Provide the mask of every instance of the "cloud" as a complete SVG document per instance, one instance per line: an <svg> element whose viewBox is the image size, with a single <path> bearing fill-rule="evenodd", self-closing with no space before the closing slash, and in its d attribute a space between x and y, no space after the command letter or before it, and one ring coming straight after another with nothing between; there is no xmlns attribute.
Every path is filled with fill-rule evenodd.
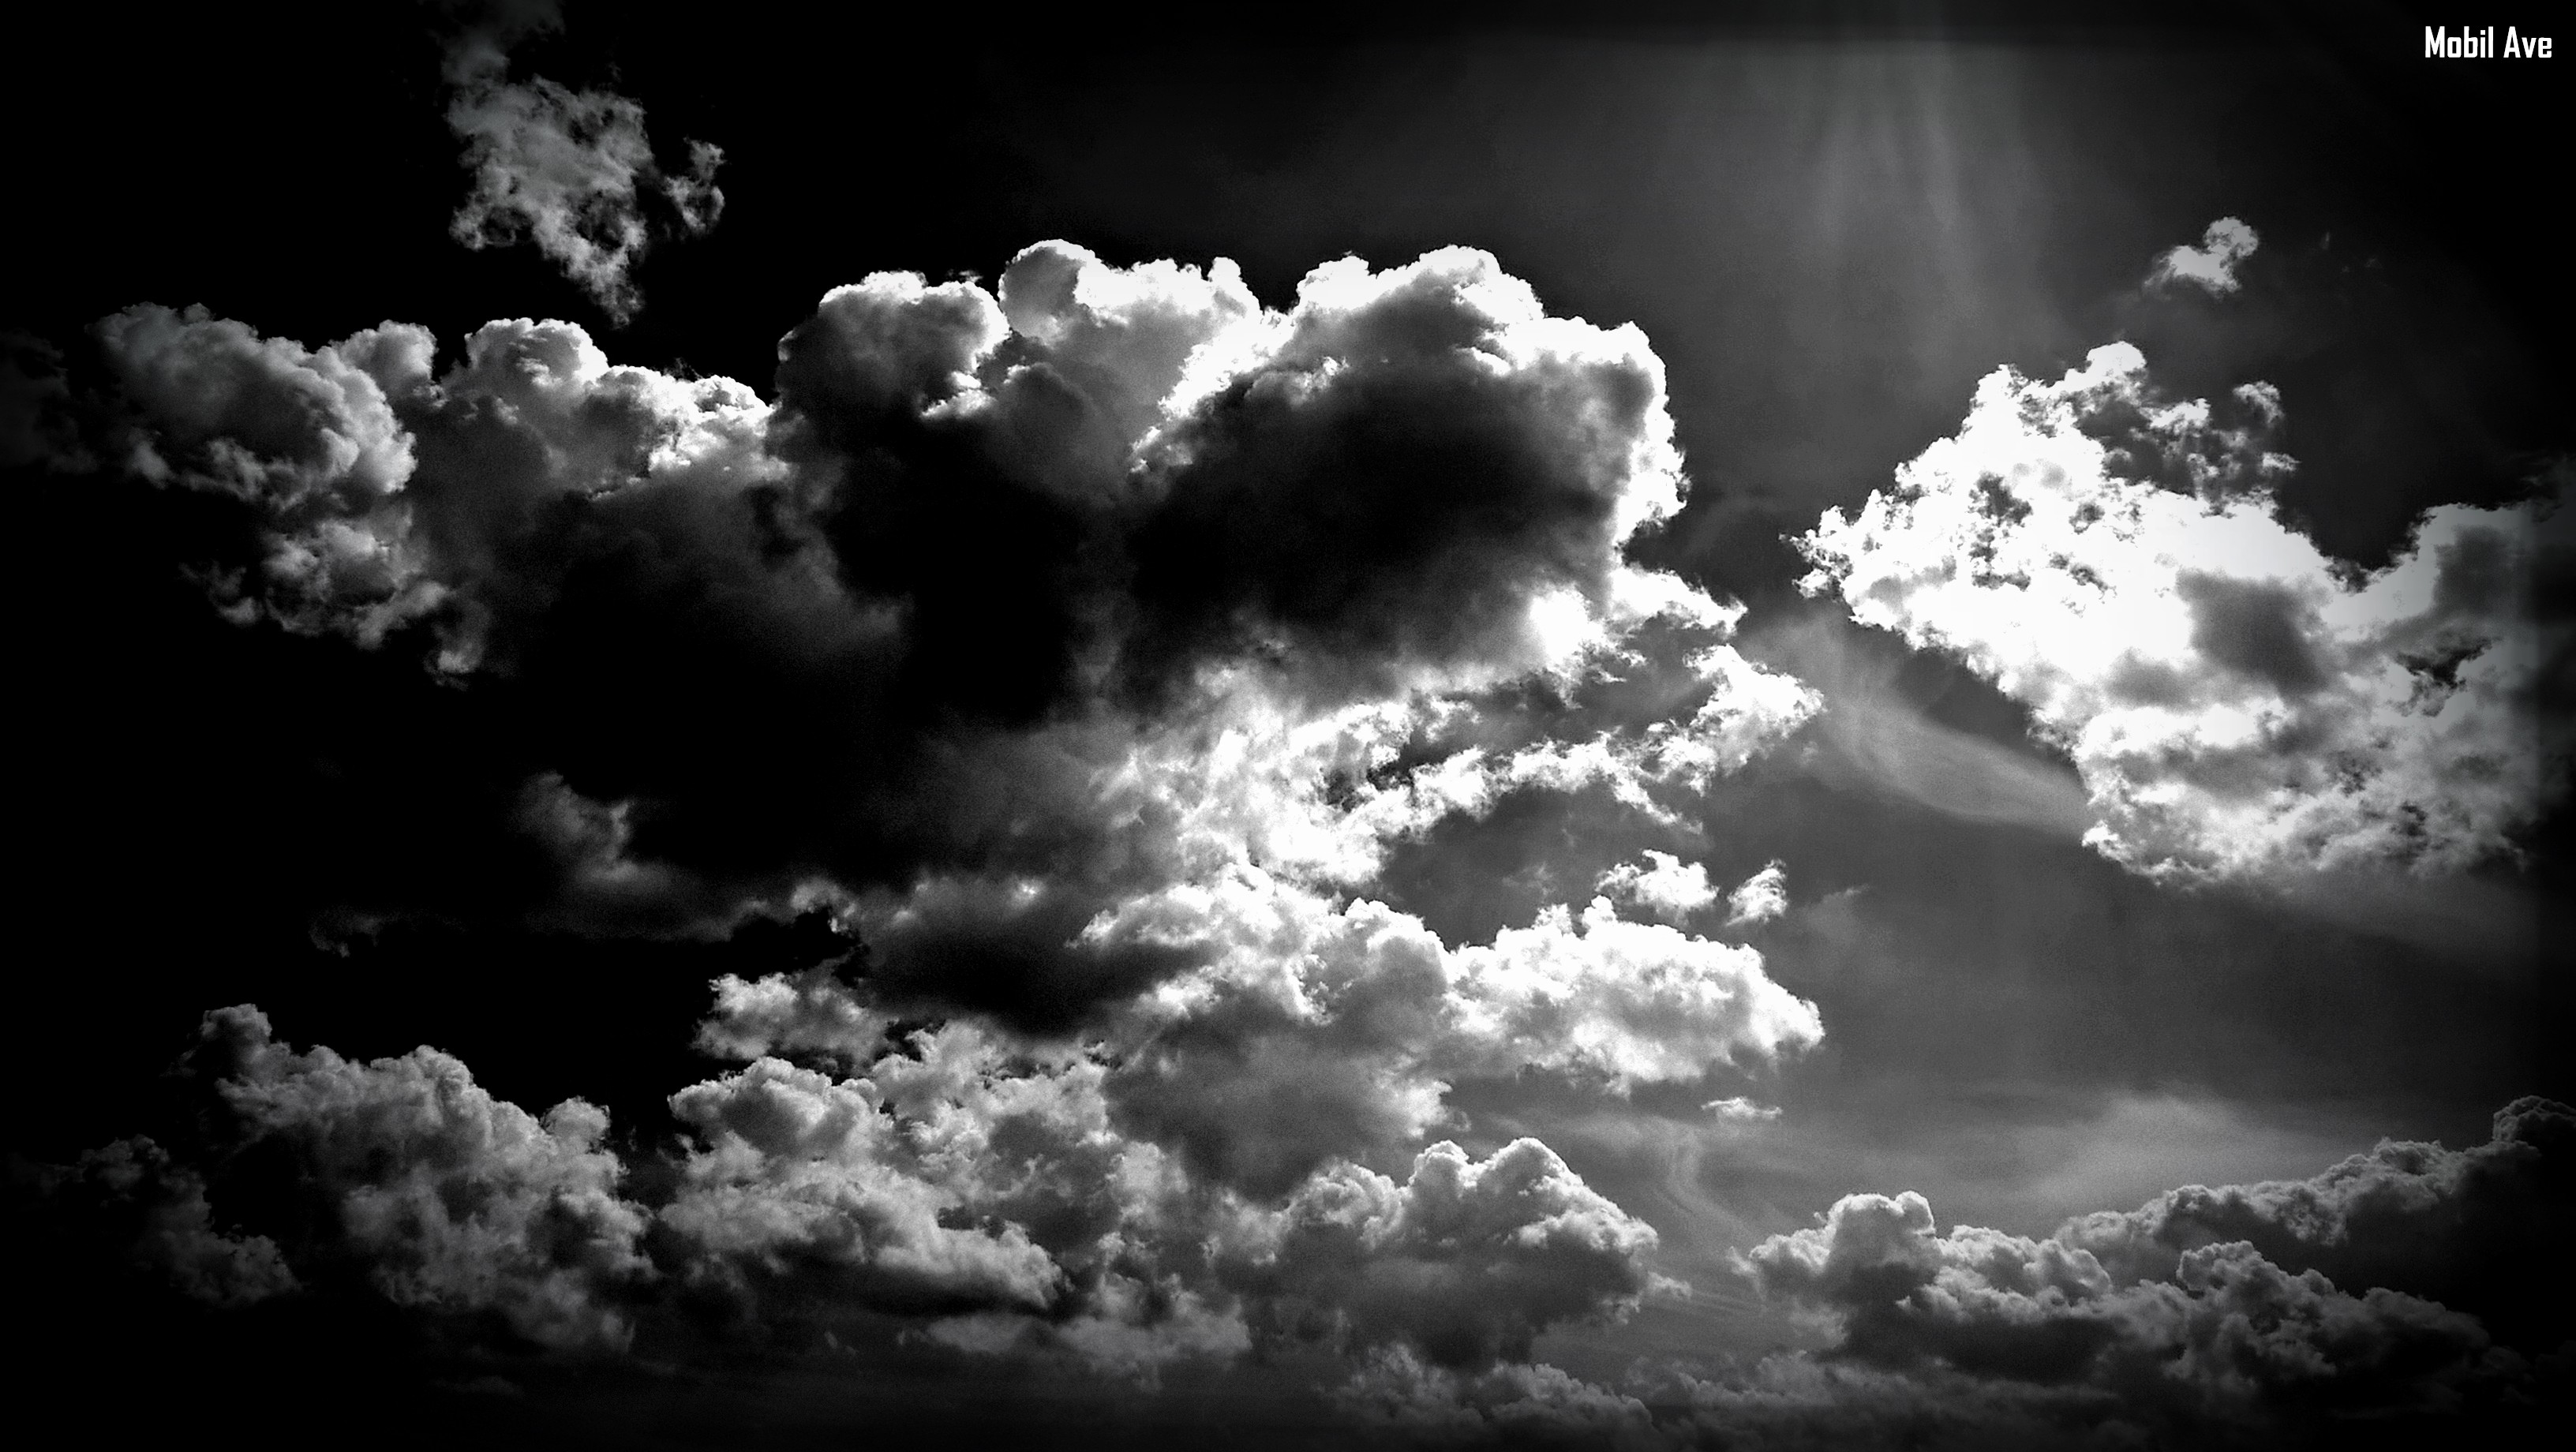
<svg viewBox="0 0 2576 1452"><path fill-rule="evenodd" d="M2516 1360L2492 1354L2490 1338L2475 1319L2430 1301L2378 1288L2354 1296L2318 1272L2288 1273L2242 1241L2207 1244L2178 1257L2170 1278L2116 1285L2094 1256L2056 1240L2035 1241L1969 1226L1936 1235L1928 1202L1910 1192L1899 1196L1855 1195L1838 1201L1821 1228L1774 1237L1745 1255L1745 1265L1765 1294L1832 1313L1843 1353L1892 1368L1929 1360L1972 1374L2045 1384L2091 1381L2107 1386L2136 1383L2254 1414L2270 1405L2438 1407L2455 1401L2464 1387L2519 1370Z"/></svg>
<svg viewBox="0 0 2576 1452"><path fill-rule="evenodd" d="M1279 1196L1334 1159L1395 1151L1417 1142L1446 1116L1444 1098L1453 1081L1543 1072L1619 1094L1643 1084L1695 1082L1715 1073L1758 1073L1816 1044L1823 1030L1813 1007L1770 980L1758 952L1619 918L1599 899L1579 919L1559 907L1484 944L1447 945L1417 918L1369 901L1342 903L1259 872L1239 871L1213 883L1178 887L1130 903L1083 929L1084 943L1108 954L1159 952L1203 965L1170 978L1100 1023L1089 1041L1106 1060L1099 1087L1120 1130L1171 1151L1195 1178L1263 1199ZM816 974L718 982L718 1011L701 1030L700 1043L743 1055L801 1051L824 1063L859 1064L881 1052L886 1017L867 1006L873 987Z"/></svg>
<svg viewBox="0 0 2576 1452"><path fill-rule="evenodd" d="M243 1306L293 1291L300 1285L275 1241L264 1235L227 1233L216 1226L204 1175L177 1162L150 1138L122 1139L83 1155L75 1167L36 1167L33 1185L52 1207L69 1212L82 1240L105 1244L107 1254L161 1278L182 1294L218 1306Z"/></svg>
<svg viewBox="0 0 2576 1452"><path fill-rule="evenodd" d="M1775 860L1737 886L1729 895L1729 926L1760 924L1778 917L1788 909L1785 864Z"/></svg>
<svg viewBox="0 0 2576 1452"><path fill-rule="evenodd" d="M941 1223L965 1198L933 1168L945 1157L973 1158L983 1146L961 1136L989 1135L1014 1111L1034 1117L1052 1140L1063 1139L1062 1115L1083 1110L1082 1085L1054 1075L1017 1081L1021 1089L1051 1091L1050 1101L1008 1105L976 1101L993 1090L977 1077L976 1043L956 1032L926 1041L918 1076L945 1078L949 1101L971 1109L941 1125L912 1116L932 1142L907 1142L897 1116L880 1112L889 1093L914 1088L901 1064L882 1064L870 1076L842 1081L771 1058L674 1095L672 1109L700 1142L684 1163L684 1187L660 1217L709 1255L692 1268L701 1282L718 1281L736 1291L899 1308L1049 1307L1065 1288L1062 1270L1017 1221L992 1229Z"/></svg>
<svg viewBox="0 0 2576 1452"><path fill-rule="evenodd" d="M1718 893L1710 883L1703 863L1682 863L1677 856L1648 849L1645 854L1647 865L1620 863L1602 875L1598 885L1604 894L1642 906L1669 921L1678 922L1714 903Z"/></svg>
<svg viewBox="0 0 2576 1452"><path fill-rule="evenodd" d="M1825 1318L1836 1355L1892 1371L1988 1383L2115 1393L2128 1415L2258 1426L2276 1415L2364 1409L2445 1411L2520 1396L2534 1354L2553 1348L2569 1266L2551 1227L2564 1218L2569 1186L2560 1152L2576 1114L2548 1101L2522 1100L2501 1112L2490 1144L2458 1153L2423 1144L2386 1144L2308 1181L2172 1191L2134 1212L2080 1216L2041 1240L1965 1225L1942 1235L1920 1194L1844 1196L1813 1228L1772 1236L1737 1257L1737 1268L1767 1296Z"/></svg>
<svg viewBox="0 0 2576 1452"><path fill-rule="evenodd" d="M588 931L719 932L752 908L828 898L867 942L885 1003L1065 1026L1189 965L1083 932L1119 904L1246 865L1323 887L1366 881L1390 843L1518 792L1606 789L1652 816L1782 737L1816 708L1812 692L1732 650L1733 609L1621 555L1629 535L1670 512L1681 488L1657 360L1639 335L1552 317L1488 256L1454 248L1381 273L1351 261L1318 269L1286 312L1261 308L1230 265L1113 267L1070 243L1028 248L992 291L888 273L833 291L783 345L776 404L735 383L613 365L580 327L519 319L486 324L442 374L425 333L391 324L314 351L202 315L139 307L101 325L126 414L124 455L147 476L244 500L271 562L217 583L229 608L376 644L398 635L456 683L510 700L529 777L510 785L516 827L555 867L542 921ZM1340 579L1325 595L1269 539L1332 532ZM1214 594L1189 583L1184 561L1248 551Z"/></svg>
<svg viewBox="0 0 2576 1452"><path fill-rule="evenodd" d="M449 49L444 68L452 92L445 118L465 148L460 162L472 173L471 190L451 219L450 234L472 250L531 241L617 323L625 323L643 306L630 272L650 248L656 231L643 206L648 197L666 206L669 216L663 230L693 236L710 230L720 218L725 197L712 181L724 152L710 142L690 141L686 170L668 173L656 162L640 103L611 92L574 90L541 76L509 81L507 50L528 34L562 28L553 4L504 4L461 34Z"/></svg>
<svg viewBox="0 0 2576 1452"><path fill-rule="evenodd" d="M2454 1151L2434 1143L2386 1141L2307 1180L2174 1189L2132 1212L2100 1212L2068 1222L2059 1238L2090 1250L2121 1280L2169 1278L2180 1256L2208 1243L2243 1240L2285 1268L2320 1271L2342 1284L2401 1289L2473 1313L2499 1331L2519 1336L2547 1331L2576 1287L2576 1259L2561 1249L2557 1228L2576 1204L2576 1109L2529 1096L2497 1111L2488 1143Z"/></svg>
<svg viewBox="0 0 2576 1452"><path fill-rule="evenodd" d="M2149 288L2168 288L2187 282L2215 296L2225 296L2238 290L2236 267L2255 252L2260 241L2254 229L2234 217L2223 217L2209 224L2198 247L2177 246L2158 256L2148 279Z"/></svg>
<svg viewBox="0 0 2576 1452"><path fill-rule="evenodd" d="M1437 1143L1418 1155L1404 1184L1359 1166L1343 1165L1310 1180L1260 1232L1258 1247L1239 1274L1266 1299L1269 1324L1361 1346L1405 1346L1436 1365L1465 1368L1527 1358L1531 1338L1545 1326L1573 1319L1622 1314L1655 1287L1644 1258L1657 1239L1654 1231L1593 1191L1543 1144L1523 1138L1476 1162L1454 1143Z"/></svg>
<svg viewBox="0 0 2576 1452"><path fill-rule="evenodd" d="M1590 1447L1659 1447L1678 1444L1658 1431L1650 1409L1636 1398L1582 1380L1547 1364L1505 1363L1465 1374L1425 1361L1406 1347L1394 1346L1371 1355L1337 1395L1344 1406L1366 1422L1397 1429L1419 1442L1467 1444L1557 1442Z"/></svg>
<svg viewBox="0 0 2576 1452"><path fill-rule="evenodd" d="M1212 889L1182 888L1136 904L1098 925L1102 936L1193 945L1210 964L1167 983L1139 1006L1109 1091L1128 1122L1176 1147L1198 1173L1270 1193L1335 1155L1411 1143L1439 1119L1444 1091L1461 1077L1505 1078L1536 1069L1624 1094L1640 1083L1693 1082L1722 1069L1758 1070L1814 1045L1823 1033L1813 1007L1770 980L1757 952L1621 919L1599 898L1580 916L1548 908L1527 928L1502 930L1491 943L1448 947L1416 918L1367 901L1340 907L1271 879L1246 875Z"/></svg>
<svg viewBox="0 0 2576 1452"><path fill-rule="evenodd" d="M1755 1077L1819 1041L1817 1010L1769 978L1760 953L1590 904L1549 906L1481 941L1449 941L1370 891L1392 850L1529 793L1586 794L1655 825L1809 719L1815 694L1730 645L1739 610L1625 554L1681 497L1660 365L1638 333L1552 317L1487 255L1453 248L1380 272L1351 259L1316 270L1286 309L1262 307L1230 264L1118 266L1051 242L1016 257L995 288L886 272L831 291L781 345L777 393L618 365L577 325L508 318L478 328L443 370L424 331L392 324L313 350L198 313L138 307L101 326L128 468L233 507L265 557L325 562L244 572L217 590L229 613L421 659L461 715L508 737L485 786L542 890L510 911L555 932L720 937L753 918L822 911L849 947L790 973L719 978L698 1046L739 1064L669 1097L677 1140L609 1152L596 1110L521 1113L433 1051L362 1065L227 1027L233 1056L200 1072L226 1102L292 1098L250 1132L322 1208L448 1197L322 1244L277 1237L283 1270L425 1309L489 1311L527 1341L591 1351L664 1334L791 1352L896 1324L946 1352L1048 1360L1148 1382L1173 1362L1398 1348L1449 1371L1520 1360L1545 1328L1618 1315L1654 1287L1653 1235L1534 1140L1478 1156L1437 1137L1455 1083L1546 1075L1595 1094ZM459 1147L387 1138L376 1102L432 1103ZM223 1180L208 1172L208 1235L274 1235ZM389 881L350 920L453 909ZM314 540L371 540L367 574Z"/></svg>
<svg viewBox="0 0 2576 1452"><path fill-rule="evenodd" d="M121 432L113 452L127 470L149 481L229 494L250 504L260 518L266 545L256 579L218 576L211 581L217 599L235 613L267 615L292 629L309 632L337 628L369 643L439 600L438 587L421 579L402 493L417 465L413 438L394 413L387 393L417 387L427 376L432 346L425 330L391 323L310 352L192 308L183 313L143 304L102 320L94 330L124 402L144 424Z"/></svg>
<svg viewBox="0 0 2576 1452"><path fill-rule="evenodd" d="M1172 1361L1231 1361L1263 1347L1318 1346L1337 1355L1398 1348L1453 1369L1526 1358L1532 1337L1553 1326L1622 1316L1661 1283L1649 1266L1656 1233L1596 1192L1540 1142L1522 1139L1479 1160L1447 1141L1416 1151L1401 1182L1337 1156L1264 1195L1200 1176L1117 1113L1110 1090L1117 1054L1016 1041L968 1024L843 1038L828 1052L854 1067L823 1071L767 1056L672 1095L677 1142L610 1151L605 1114L577 1099L536 1117L482 1089L458 1060L428 1048L365 1063L279 1044L256 1008L212 1012L179 1077L199 1102L200 1136L178 1151L129 1140L39 1175L50 1203L78 1210L83 1237L198 1300L226 1306L291 1296L368 1297L422 1316L444 1344L485 1354L600 1356L685 1334L791 1353L885 1316L970 1355L1050 1358L1151 1382ZM779 1019L783 1003L734 979L723 1000L745 1017Z"/></svg>
<svg viewBox="0 0 2576 1452"><path fill-rule="evenodd" d="M2519 853L2518 839L2567 785L2566 743L2543 736L2542 695L2568 645L2563 624L2535 613L2533 591L2567 526L2554 494L2516 505L2432 509L2389 565L2367 573L2330 558L2274 515L2263 478L2289 466L2214 423L2205 402L2163 403L2133 347L2097 348L2084 367L2048 384L2001 369L1984 380L1962 430L1928 449L1855 513L1829 512L1799 544L1816 567L1802 587L1840 596L1855 620L1953 654L2029 709L2038 734L2073 757L2096 818L2086 840L2114 859L2149 874L2193 878L2268 876L2387 864L2440 874ZM2278 411L2266 391L2246 405L2259 417Z"/></svg>
<svg viewBox="0 0 2576 1452"><path fill-rule="evenodd" d="M167 1255L182 1288L218 1301L275 1293L298 1281L354 1273L387 1301L470 1325L474 1314L490 1313L526 1344L566 1351L622 1351L633 1333L626 1300L655 1276L640 1247L646 1216L617 1192L624 1165L603 1143L608 1119L591 1104L569 1099L540 1118L488 1094L458 1060L428 1049L361 1064L321 1048L300 1054L274 1040L266 1016L247 1006L211 1012L185 1071L205 1087L214 1116L211 1147L226 1170L216 1188L224 1206L266 1203L268 1222L251 1234L211 1242L202 1171L162 1172L172 1209L163 1211L163 1246L174 1212L189 1221L190 1253Z"/></svg>
<svg viewBox="0 0 2576 1452"><path fill-rule="evenodd" d="M1804 767L1837 786L1859 786L1965 820L2004 823L2078 840L2094 821L2086 789L2073 769L2028 742L2018 746L1942 723L1906 697L1896 684L1897 661L1872 658L1847 622L1812 617L1765 630L1759 646L1814 689L1824 704L1799 760Z"/></svg>

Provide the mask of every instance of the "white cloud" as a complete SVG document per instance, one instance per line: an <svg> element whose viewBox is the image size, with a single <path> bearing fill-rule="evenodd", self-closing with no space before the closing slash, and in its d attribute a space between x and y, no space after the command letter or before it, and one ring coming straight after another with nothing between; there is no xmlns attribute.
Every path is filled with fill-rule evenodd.
<svg viewBox="0 0 2576 1452"><path fill-rule="evenodd" d="M2137 350L2118 343L2052 384L2000 370L1984 380L1961 431L1932 445L1851 516L1830 511L1800 544L1817 566L1804 588L1839 594L1856 620L1954 654L2030 708L2036 729L2075 760L2097 817L2087 840L2126 865L2165 876L2237 876L2393 862L2436 873L2515 853L2515 838L2566 785L2564 746L2542 741L2535 691L2563 633L2530 618L2528 582L2544 537L2567 527L2552 498L2493 508L2448 506L2429 512L2390 565L2362 576L2275 517L2262 479L2287 463L2247 451L2198 404L2164 405L2152 392ZM2144 420L2130 444L2184 465L2195 494L2125 477L2099 434L2119 420Z"/></svg>
<svg viewBox="0 0 2576 1452"><path fill-rule="evenodd" d="M2158 256L2149 278L2149 287L2167 287L2187 282L2213 295L2223 296L2237 291L2236 268L2256 251L2260 240L2254 229L2234 217L2223 217L2209 224L2198 247L2177 246Z"/></svg>
<svg viewBox="0 0 2576 1452"><path fill-rule="evenodd" d="M1645 907L1668 921L1678 922L1711 905L1718 897L1703 863L1683 863L1677 856L1649 849L1644 853L1646 864L1620 863L1601 876L1598 886L1605 895Z"/></svg>
<svg viewBox="0 0 2576 1452"><path fill-rule="evenodd" d="M1788 908L1785 865L1775 860L1739 884L1729 895L1728 926L1741 926L1763 923L1778 917Z"/></svg>

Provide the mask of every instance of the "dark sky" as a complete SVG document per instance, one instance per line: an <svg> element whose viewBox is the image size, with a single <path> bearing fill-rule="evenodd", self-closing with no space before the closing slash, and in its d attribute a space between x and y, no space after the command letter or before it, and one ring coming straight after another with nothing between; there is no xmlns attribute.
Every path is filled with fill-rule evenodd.
<svg viewBox="0 0 2576 1452"><path fill-rule="evenodd" d="M0 85L17 148L6 327L24 781L12 1232L42 1249L56 1386L166 1377L174 1408L238 1394L300 1427L720 1445L914 1423L1081 1446L1099 1435L1663 1445L2058 1445L2107 1420L2148 1446L2541 1434L2563 1407L2570 1110L2563 970L2568 678L2569 305L2556 214L2568 61L2425 61L2423 23L2552 24L2539 8L2117 7L2078 22L2001 7L1642 7L1395 20L1360 7L1205 21L568 6L557 28L510 26L548 7L82 9L28 23ZM460 106L500 115L538 77L639 104L665 179L713 141L722 215L695 230L646 176L630 318L531 245L460 246ZM1173 323L1033 324L1050 238L1090 249L1089 279L1232 259L1258 307L1292 316L1195 402L1138 360ZM1348 256L1385 271L1454 245L1491 255L1338 312L1309 271ZM324 589L273 564L346 526L401 545ZM2261 239L2214 287L2157 270L2225 217ZM1554 589L1613 653L1542 660L1524 613ZM1327 1188L1408 1196L1363 1246L1317 1230ZM1639 578L1742 606L1733 621L1618 612ZM804 995L758 1036L709 989L724 974ZM784 1086L883 1124L830 1156ZM1685 497L1627 531L1665 465L1639 451L1668 415ZM397 321L435 340L413 373L351 336ZM1508 332L1502 276L1584 330ZM607 1111L601 1136L509 1126L574 1097ZM2106 505L2139 510L2163 555L2084 533ZM421 1044L462 1061L478 1089L417 1090ZM1441 1139L1469 1166L1457 1217L1432 1209ZM630 376L582 372L568 334L499 320L567 320ZM1688 902L1633 885L1658 862L1700 873ZM459 80L473 35L499 35L508 69ZM2108 603L2060 621L2060 571ZM1780 864L1778 905L1726 895ZM1384 748L1326 762L1325 727ZM1690 981L1745 995L1720 1025Z"/></svg>

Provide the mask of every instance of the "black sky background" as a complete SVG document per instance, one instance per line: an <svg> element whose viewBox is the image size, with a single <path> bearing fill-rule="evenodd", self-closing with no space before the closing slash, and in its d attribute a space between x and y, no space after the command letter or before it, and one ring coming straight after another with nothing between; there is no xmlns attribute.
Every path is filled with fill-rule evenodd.
<svg viewBox="0 0 2576 1452"><path fill-rule="evenodd" d="M263 7L249 13L96 5L24 21L0 87L15 164L0 322L84 360L84 328L128 303L194 304L312 344L391 318L429 325L448 364L473 326L518 312L580 319L616 361L738 377L772 398L777 339L830 287L883 268L990 277L1028 242L1066 236L1116 262L1231 256L1274 307L1312 265L1352 251L1383 266L1451 242L1490 249L1559 314L1643 326L1666 365L1693 497L1640 557L1748 604L1748 653L1797 658L1802 564L1784 542L1955 427L1975 380L2000 362L2051 377L2112 336L2135 338L2178 391L2277 382L2301 470L2282 495L2329 552L2374 563L2427 503L2515 498L2544 459L2570 450L2562 71L2427 66L2413 8L2140 6L2077 23L2016 8L1613 7L1408 18L1331 7L1188 21L729 5L700 15L582 6L520 57L535 71L640 97L666 152L693 136L725 146L723 223L642 263L643 314L614 330L532 249L461 250L445 230L463 179L441 110L436 41L409 7ZM526 925L546 868L505 824L517 784L544 766L507 691L438 685L409 651L227 625L172 563L250 547L218 503L99 475L67 490L13 475L20 1031L6 1067L16 1153L59 1160L167 1114L162 1072L211 1006L259 1001L290 1039L364 1058L433 1042L520 1104L589 1096L639 1145L668 1134L667 1093L714 1070L686 1042L713 975L798 968L848 948L818 924L751 926L726 943L589 939ZM2016 1126L2173 1088L2272 1107L2328 1144L2392 1133L2469 1141L2514 1093L2576 1099L2562 953L2570 856L2562 811L2528 871L2473 885L2495 909L2464 948L2419 925L2401 932L2218 891L2180 898L2033 827L1972 822L1783 761L1721 786L1702 824L1712 880L1788 860L1801 898L1849 897L1766 947L1781 983L1819 1003L1833 1036L1779 1097L1892 1166L1971 1102ZM1597 875L1578 802L1448 825L1388 871L1388 898L1455 940L1515 923ZM2018 707L1958 666L1865 640L1853 646L1929 719L2042 763ZM2227 307L2138 295L2147 258L2230 213L2263 228L2266 266ZM1696 1188L1770 1231L1867 1182L1789 1151L1705 1171ZM326 912L394 885L449 904L446 919L370 927ZM2040 1231L2065 1209L1978 1195L1968 1173L1944 1212Z"/></svg>

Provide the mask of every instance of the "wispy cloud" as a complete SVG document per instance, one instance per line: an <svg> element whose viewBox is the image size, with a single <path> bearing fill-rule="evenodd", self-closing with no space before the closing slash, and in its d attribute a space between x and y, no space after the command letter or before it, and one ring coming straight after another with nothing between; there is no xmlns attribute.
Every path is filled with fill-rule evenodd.
<svg viewBox="0 0 2576 1452"><path fill-rule="evenodd" d="M701 236L721 217L725 197L713 181L724 152L711 142L689 141L685 169L666 172L655 158L641 103L611 92L571 89L542 76L509 80L509 49L525 36L562 27L554 5L501 5L451 43L444 70L450 88L447 123L465 147L462 162L471 174L471 190L452 218L450 232L469 249L532 242L614 320L623 324L644 305L632 273L658 233ZM658 201L668 215L659 225L647 214L646 202Z"/></svg>

